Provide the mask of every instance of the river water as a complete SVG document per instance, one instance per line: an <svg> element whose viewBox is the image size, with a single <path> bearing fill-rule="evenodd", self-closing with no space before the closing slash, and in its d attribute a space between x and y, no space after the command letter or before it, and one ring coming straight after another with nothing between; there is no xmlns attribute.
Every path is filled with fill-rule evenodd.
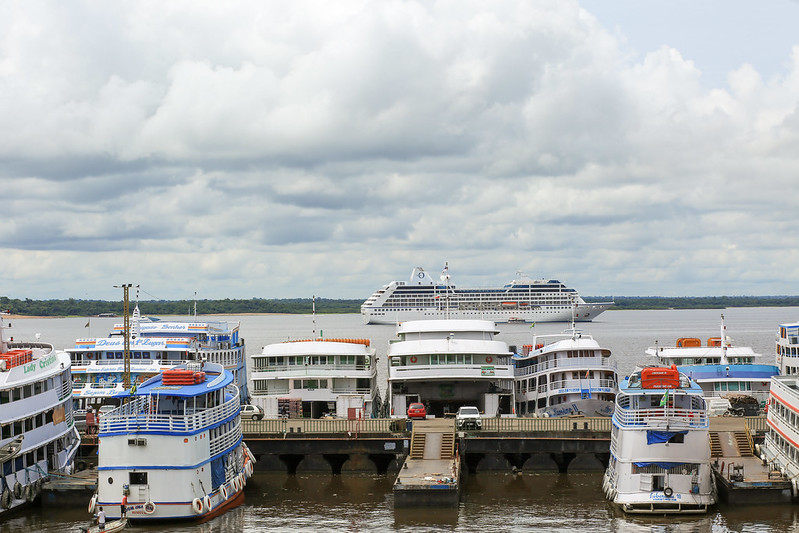
<svg viewBox="0 0 799 533"><path fill-rule="evenodd" d="M136 526L134 530L202 533L288 531L514 531L533 530L547 532L605 531L622 532L799 532L799 508L793 505L728 507L720 504L706 515L695 517L638 517L621 514L605 500L601 490L602 472L554 473L480 473L467 477L458 509L393 509L392 476L349 474L340 475L256 473L246 487L246 504L205 524L161 524L157 526ZM710 337L719 335L720 314L724 313L727 333L736 345L749 346L763 355L763 363L774 363L776 328L781 323L799 321L799 308L736 308L719 310L611 311L580 327L611 351L623 375L628 373L638 364L647 364L646 348L655 344L672 345L678 337ZM349 337L370 338L378 356L380 389L385 390L385 353L388 340L394 337L394 326L363 325L359 315L261 315L251 316L202 317L238 321L250 355L258 353L264 345L289 339ZM7 333L19 340L33 340L37 334L60 349L73 345L76 337L105 336L119 319L67 318L63 319L18 319ZM74 507L34 507L7 518L0 518L0 533L31 531L76 531L90 523L85 504ZM560 333L566 324L538 323L532 329L529 324L500 324L500 339L512 345L530 344L532 334ZM146 315L146 302L140 305Z"/></svg>

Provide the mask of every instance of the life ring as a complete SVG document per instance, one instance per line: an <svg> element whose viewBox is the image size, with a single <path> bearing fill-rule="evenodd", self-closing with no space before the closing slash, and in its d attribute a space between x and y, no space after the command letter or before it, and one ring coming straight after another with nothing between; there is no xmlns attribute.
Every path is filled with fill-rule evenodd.
<svg viewBox="0 0 799 533"><path fill-rule="evenodd" d="M10 490L7 487L3 492L0 498L0 502L3 508L8 509L10 508L13 502L13 496Z"/></svg>
<svg viewBox="0 0 799 533"><path fill-rule="evenodd" d="M146 502L144 505L144 509L145 513L149 514L153 514L154 513L156 509L156 505L152 502Z"/></svg>
<svg viewBox="0 0 799 533"><path fill-rule="evenodd" d="M411 356L410 358L410 362L412 363L416 363L417 361L417 357L415 356Z"/></svg>
<svg viewBox="0 0 799 533"><path fill-rule="evenodd" d="M203 504L200 498L195 498L192 502L192 507L194 512L198 514L202 513L203 509Z"/></svg>
<svg viewBox="0 0 799 533"><path fill-rule="evenodd" d="M225 485L221 485L219 491L220 489L220 496L221 494L223 500L227 500L228 496L228 494L227 489Z"/></svg>
<svg viewBox="0 0 799 533"><path fill-rule="evenodd" d="M23 495L23 488L21 484L17 481L14 486L13 489L13 494L15 499L21 499Z"/></svg>
<svg viewBox="0 0 799 533"><path fill-rule="evenodd" d="M239 479L238 475L237 475L232 478L231 485L234 493L239 491L240 487L239 486Z"/></svg>
<svg viewBox="0 0 799 533"><path fill-rule="evenodd" d="M247 481L247 477L243 474L240 474L240 481L241 489L243 490L246 485Z"/></svg>
<svg viewBox="0 0 799 533"><path fill-rule="evenodd" d="M672 497L673 493L673 489L670 487L666 487L663 492L665 496L669 498Z"/></svg>
<svg viewBox="0 0 799 533"><path fill-rule="evenodd" d="M204 507L206 511L210 511L212 503L211 499L209 495L205 495L203 499L203 501Z"/></svg>
<svg viewBox="0 0 799 533"><path fill-rule="evenodd" d="M96 504L97 500L97 494L94 494L90 500L88 507L88 512L92 515L95 511Z"/></svg>
<svg viewBox="0 0 799 533"><path fill-rule="evenodd" d="M486 363L491 363L493 362L493 358L490 356L489 356L485 358Z"/></svg>

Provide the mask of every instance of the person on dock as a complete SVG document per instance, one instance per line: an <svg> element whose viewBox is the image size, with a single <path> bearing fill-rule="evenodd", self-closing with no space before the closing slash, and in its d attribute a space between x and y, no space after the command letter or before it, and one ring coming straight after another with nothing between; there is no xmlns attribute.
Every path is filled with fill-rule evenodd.
<svg viewBox="0 0 799 533"><path fill-rule="evenodd" d="M96 515L97 518L99 531L105 531L106 517L105 513L102 506L100 506Z"/></svg>
<svg viewBox="0 0 799 533"><path fill-rule="evenodd" d="M86 411L86 427L88 435L92 435L96 434L96 428L97 430L95 413L91 407L88 407Z"/></svg>
<svg viewBox="0 0 799 533"><path fill-rule="evenodd" d="M121 502L121 512L120 517L125 519L126 515L127 505L127 495L124 491L123 494Z"/></svg>

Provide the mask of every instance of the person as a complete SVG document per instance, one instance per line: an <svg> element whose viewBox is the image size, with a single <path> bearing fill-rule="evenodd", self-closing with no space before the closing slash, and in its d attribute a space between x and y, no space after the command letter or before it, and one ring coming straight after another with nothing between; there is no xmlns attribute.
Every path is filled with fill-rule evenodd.
<svg viewBox="0 0 799 533"><path fill-rule="evenodd" d="M127 494L123 493L122 499L121 502L121 518L125 518L126 516L127 504Z"/></svg>
<svg viewBox="0 0 799 533"><path fill-rule="evenodd" d="M95 415L93 411L92 407L88 407L86 411L86 426L88 435L94 435L96 427L95 423L96 423Z"/></svg>
<svg viewBox="0 0 799 533"><path fill-rule="evenodd" d="M100 506L96 515L98 523L99 530L101 531L105 531L106 516L102 506Z"/></svg>

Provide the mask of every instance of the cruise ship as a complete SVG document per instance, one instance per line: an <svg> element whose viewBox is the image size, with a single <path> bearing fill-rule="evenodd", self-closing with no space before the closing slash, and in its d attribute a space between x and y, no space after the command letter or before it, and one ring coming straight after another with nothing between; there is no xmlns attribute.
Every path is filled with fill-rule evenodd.
<svg viewBox="0 0 799 533"><path fill-rule="evenodd" d="M188 361L205 361L219 364L232 373L243 403L249 403L247 382L244 340L239 336L239 324L221 321L207 321L195 319L188 321L165 321L143 318L137 304L130 319L130 383L137 385L165 370ZM110 400L125 394L124 381L124 324L115 324L108 338L80 338L75 341L75 346L67 349L72 362L73 392L75 407L82 410L89 406L107 403L116 404L118 400Z"/></svg>
<svg viewBox="0 0 799 533"><path fill-rule="evenodd" d="M575 320L582 322L592 320L611 306L614 302L586 303L575 290L556 280L534 280L519 271L518 277L501 288L465 289L451 285L448 264L443 271L438 282L421 267L414 268L408 281L394 281L376 291L361 305L361 313L366 324L395 324L410 320L442 319L482 319L500 323L545 322L567 322L571 320L573 310Z"/></svg>
<svg viewBox="0 0 799 533"><path fill-rule="evenodd" d="M5 323L0 315L0 463L2 467L0 478L0 515L24 504L32 502L38 497L44 481L54 473L69 474L80 443L80 436L75 428L72 410L70 364L67 354L56 350L51 344L40 342L22 342L4 337Z"/></svg>

